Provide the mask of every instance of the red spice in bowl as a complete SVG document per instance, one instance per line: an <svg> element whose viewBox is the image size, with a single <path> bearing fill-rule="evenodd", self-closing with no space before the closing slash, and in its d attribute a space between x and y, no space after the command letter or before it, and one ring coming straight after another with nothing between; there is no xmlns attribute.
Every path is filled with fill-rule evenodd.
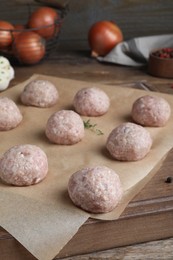
<svg viewBox="0 0 173 260"><path fill-rule="evenodd" d="M163 48L152 52L149 57L148 68L148 72L152 75L158 77L169 78L173 78L173 48Z"/></svg>

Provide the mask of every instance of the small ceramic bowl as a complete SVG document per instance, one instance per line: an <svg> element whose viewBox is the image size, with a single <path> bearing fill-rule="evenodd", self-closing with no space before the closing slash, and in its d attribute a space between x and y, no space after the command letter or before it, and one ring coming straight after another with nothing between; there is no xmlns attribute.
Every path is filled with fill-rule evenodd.
<svg viewBox="0 0 173 260"><path fill-rule="evenodd" d="M148 70L149 74L150 74L157 77L166 78L173 78L173 48L164 48L151 52L150 57L149 55Z"/></svg>

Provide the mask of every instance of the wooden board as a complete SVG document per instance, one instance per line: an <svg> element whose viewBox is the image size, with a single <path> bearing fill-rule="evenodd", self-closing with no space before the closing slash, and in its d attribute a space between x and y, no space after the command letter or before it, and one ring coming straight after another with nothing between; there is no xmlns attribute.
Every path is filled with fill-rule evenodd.
<svg viewBox="0 0 173 260"><path fill-rule="evenodd" d="M167 160L157 174L133 200L128 206L122 215L119 220L109 222L103 221L89 220L80 228L78 233L73 238L62 250L56 259L70 255L77 255L121 246L128 245L165 238L173 237L173 230L172 226L173 214L173 183L166 184L165 180L169 175L173 175L172 171L173 165L173 151L171 151ZM104 65L99 63L87 56L88 52L77 52L57 52L55 58L53 55L45 62L38 65L26 67L16 67L16 76L11 85L15 85L25 80L35 73L40 74L42 73L54 76L81 80L89 82L99 82L104 84L117 85L121 84L121 86L130 87L144 79L149 85L154 86L153 90L173 94L172 80L156 78L151 76L146 73L146 69L130 68L118 66ZM36 260L33 256L19 243L9 234L0 227L0 260ZM167 245L173 241L171 239ZM157 260L157 257L152 258Z"/></svg>
<svg viewBox="0 0 173 260"><path fill-rule="evenodd" d="M78 232L66 246L62 250L56 258L56 259L68 256L81 254L113 248L120 246L130 245L142 242L150 241L159 239L168 238L173 236L172 222L173 218L173 181L170 183L165 182L169 176L173 179L172 169L173 165L172 159L173 155L173 149L172 149L161 167L152 179L136 197L132 200L118 220L112 221L102 221L90 219L80 228ZM1 260L34 260L35 258L18 242L9 234L0 227L0 244Z"/></svg>

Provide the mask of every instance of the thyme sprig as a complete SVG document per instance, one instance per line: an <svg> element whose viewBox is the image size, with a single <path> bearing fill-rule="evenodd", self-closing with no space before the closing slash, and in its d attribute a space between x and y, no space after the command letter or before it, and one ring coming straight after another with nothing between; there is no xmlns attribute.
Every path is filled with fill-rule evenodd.
<svg viewBox="0 0 173 260"><path fill-rule="evenodd" d="M88 121L83 121L84 123L84 128L89 129L94 132L98 135L103 135L104 134L100 129L96 128L97 124L92 124L90 121L90 119L86 120Z"/></svg>

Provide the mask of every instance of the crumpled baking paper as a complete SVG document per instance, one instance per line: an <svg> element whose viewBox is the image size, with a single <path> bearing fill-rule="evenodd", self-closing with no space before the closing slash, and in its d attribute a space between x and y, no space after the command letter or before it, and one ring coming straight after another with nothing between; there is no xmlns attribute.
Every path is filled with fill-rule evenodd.
<svg viewBox="0 0 173 260"><path fill-rule="evenodd" d="M129 202L144 186L153 176L153 172L167 153L173 147L173 137L172 130L173 114L165 127L149 128L148 129L153 139L153 145L151 151L143 160L135 162L120 162L111 158L105 148L106 139L111 130L119 124L123 122L131 121L130 113L132 104L137 98L145 94L147 91L115 86L105 85L74 80L53 77L45 75L34 75L26 81L0 94L0 96L7 96L15 101L23 115L23 120L19 126L13 130L0 132L1 145L0 146L0 154L2 154L11 147L17 144L23 144L28 143L37 145L45 151L48 157L49 167L49 172L47 177L43 181L36 185L32 185L28 187L17 187L6 185L0 181L0 225L16 238L21 244L39 260L49 260L53 259L74 235L85 221L90 217L105 220L114 220L119 217ZM98 87L105 91L110 98L111 105L108 113L100 117L83 117L83 120L88 120L105 134L97 136L96 132L85 129L85 136L82 141L74 145L58 145L50 143L45 134L45 129L46 123L50 115L54 112L63 109L73 109L72 102L74 96L79 89L93 86ZM112 212L105 214L90 214L76 207L71 201L68 195L67 189L68 181L72 173L86 166L95 166L98 165L104 165L109 167L116 171L120 177L124 191L124 195L120 204ZM50 80L57 88L59 92L59 100L57 104L50 108L40 108L25 106L21 104L19 97L25 85L33 79L43 79ZM166 98L173 110L173 95L150 92L151 95L158 95Z"/></svg>

